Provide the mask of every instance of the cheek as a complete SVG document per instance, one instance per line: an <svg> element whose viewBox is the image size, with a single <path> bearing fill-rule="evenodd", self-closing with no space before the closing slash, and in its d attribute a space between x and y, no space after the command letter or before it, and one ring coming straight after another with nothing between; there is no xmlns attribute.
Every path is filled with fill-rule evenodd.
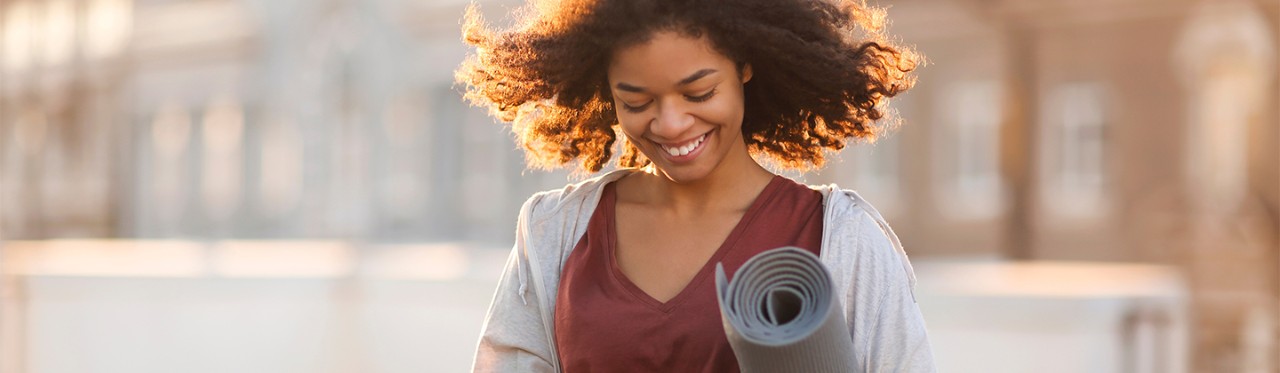
<svg viewBox="0 0 1280 373"><path fill-rule="evenodd" d="M718 125L736 127L740 126L743 115L744 108L739 98L735 100L725 100L709 106L703 111L705 120Z"/></svg>
<svg viewBox="0 0 1280 373"><path fill-rule="evenodd" d="M636 139L642 137L645 131L645 126L644 119L638 116L620 113L617 117L618 124L623 134L632 139Z"/></svg>

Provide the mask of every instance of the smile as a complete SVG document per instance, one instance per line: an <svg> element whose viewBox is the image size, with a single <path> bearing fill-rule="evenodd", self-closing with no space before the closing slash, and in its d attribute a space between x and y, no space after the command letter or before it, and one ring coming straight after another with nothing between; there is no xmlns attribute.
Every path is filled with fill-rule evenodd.
<svg viewBox="0 0 1280 373"><path fill-rule="evenodd" d="M710 132L707 132L694 139L678 145L674 145L658 144L663 151L667 152L670 156L675 157L683 156L687 155L698 148L706 139Z"/></svg>

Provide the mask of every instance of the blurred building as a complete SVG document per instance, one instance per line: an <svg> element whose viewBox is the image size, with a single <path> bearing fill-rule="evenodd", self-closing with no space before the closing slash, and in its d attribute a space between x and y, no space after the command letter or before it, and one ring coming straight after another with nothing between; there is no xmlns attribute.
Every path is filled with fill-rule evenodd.
<svg viewBox="0 0 1280 373"><path fill-rule="evenodd" d="M508 246L518 205L533 192L563 185L567 172L527 171L507 129L463 102L451 74L466 53L457 33L465 1L345 0L0 0L0 240L87 237L221 239L330 239L397 243L460 241L482 246ZM918 47L929 58L916 88L892 102L904 121L900 130L879 142L849 149L827 169L802 177L810 183L836 182L859 190L884 213L915 258L1052 259L1172 264L1185 270L1193 289L1195 371L1238 371L1258 366L1276 367L1280 252L1280 125L1276 51L1280 5L1270 0L932 0L890 2L891 33ZM483 10L496 22L519 1L486 2Z"/></svg>
<svg viewBox="0 0 1280 373"><path fill-rule="evenodd" d="M1194 371L1255 371L1260 366L1276 369L1277 297L1280 293L1280 96L1277 92L1277 29L1280 7L1275 1L960 1L895 1L890 11L891 31L919 48L932 63L920 71L920 85L898 100L905 123L894 139L844 155L850 168L838 167L821 176L861 189L883 208L910 252L919 257L964 255L1024 259L1171 263L1186 270L1192 292Z"/></svg>
<svg viewBox="0 0 1280 373"><path fill-rule="evenodd" d="M471 240L509 241L516 210L527 194L564 183L565 174L522 174L523 163L505 130L480 111L463 105L451 74L465 53L457 35L457 20L466 2L58 0L52 1L5 1L3 105L4 140L3 217L0 234L9 239L65 237L328 238L404 241Z"/></svg>

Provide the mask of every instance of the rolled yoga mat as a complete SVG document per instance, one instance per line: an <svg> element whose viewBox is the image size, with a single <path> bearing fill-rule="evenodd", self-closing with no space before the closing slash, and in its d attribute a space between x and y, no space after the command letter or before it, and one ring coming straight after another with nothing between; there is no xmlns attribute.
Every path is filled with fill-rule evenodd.
<svg viewBox="0 0 1280 373"><path fill-rule="evenodd" d="M753 373L798 372L853 372L856 364L851 337L828 270L813 253L796 247L783 247L760 253L745 262L730 282L726 277L723 264L716 264L716 287L724 328L742 372Z"/></svg>

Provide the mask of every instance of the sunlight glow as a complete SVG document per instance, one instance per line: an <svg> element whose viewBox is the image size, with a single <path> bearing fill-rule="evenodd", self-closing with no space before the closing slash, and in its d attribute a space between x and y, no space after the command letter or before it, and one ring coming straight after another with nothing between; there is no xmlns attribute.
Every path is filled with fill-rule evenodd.
<svg viewBox="0 0 1280 373"><path fill-rule="evenodd" d="M32 33L33 23L32 10L28 1L18 1L10 4L8 8L4 9L3 26L3 50L0 50L0 57L3 61L4 66L8 71L17 72L26 69L31 62L32 57L31 52Z"/></svg>
<svg viewBox="0 0 1280 373"><path fill-rule="evenodd" d="M43 241L11 241L0 244L0 267L6 275L76 276L182 277L204 275L204 252L201 244L187 241L113 240L69 240Z"/></svg>
<svg viewBox="0 0 1280 373"><path fill-rule="evenodd" d="M260 240L234 240L215 243L211 248L210 267L214 274L227 277L275 278L338 277L351 274L354 255L352 248L345 243L334 241L282 241Z"/></svg>
<svg viewBox="0 0 1280 373"><path fill-rule="evenodd" d="M133 5L131 0L94 0L88 5L87 19L86 42L84 46L89 57L100 58L113 56L121 52L130 38L132 21L132 9Z"/></svg>
<svg viewBox="0 0 1280 373"><path fill-rule="evenodd" d="M75 33L76 29L74 4L69 0L52 0L45 3L44 14L43 33L39 44L44 62L48 65L55 66L66 62L71 56L75 42Z"/></svg>
<svg viewBox="0 0 1280 373"><path fill-rule="evenodd" d="M1058 261L1030 261L1022 262L945 264L926 264L917 266L922 277L929 277L935 280L921 283L934 285L929 292L986 296L1021 296L1058 298L1110 296L1117 297L1155 295L1182 295L1181 275L1174 269L1166 266L1143 264L1125 264Z"/></svg>

